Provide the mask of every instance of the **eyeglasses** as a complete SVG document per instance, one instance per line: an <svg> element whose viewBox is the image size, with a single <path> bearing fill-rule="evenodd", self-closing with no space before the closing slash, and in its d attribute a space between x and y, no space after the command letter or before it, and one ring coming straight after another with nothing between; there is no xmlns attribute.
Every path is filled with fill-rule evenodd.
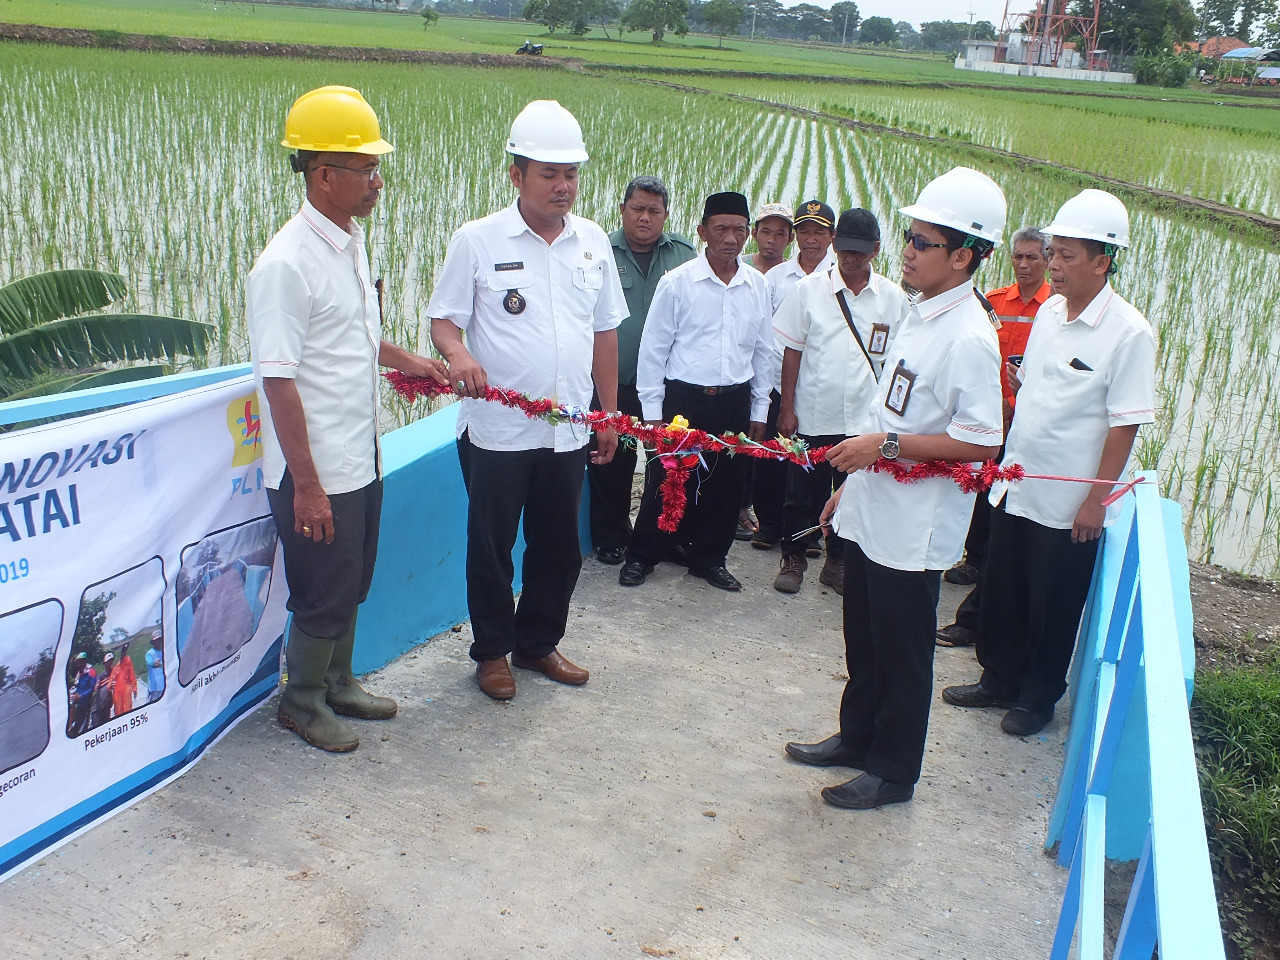
<svg viewBox="0 0 1280 960"><path fill-rule="evenodd" d="M908 244L912 246L916 251L921 252L931 248L941 248L954 249L954 245L943 242L939 243L929 242L921 236L912 232L908 229L903 229L903 236L904 245Z"/></svg>
<svg viewBox="0 0 1280 960"><path fill-rule="evenodd" d="M368 182L372 183L381 174L380 165L375 165L372 167L353 167L332 163L323 163L316 166L325 166L354 172L367 176Z"/></svg>

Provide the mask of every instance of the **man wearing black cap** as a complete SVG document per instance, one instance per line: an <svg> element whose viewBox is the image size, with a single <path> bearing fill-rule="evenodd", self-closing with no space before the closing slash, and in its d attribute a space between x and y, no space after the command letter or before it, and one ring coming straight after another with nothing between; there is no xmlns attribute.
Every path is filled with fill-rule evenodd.
<svg viewBox="0 0 1280 960"><path fill-rule="evenodd" d="M795 255L768 272L766 277L772 309L775 315L798 281L815 272L826 272L836 265L831 249L835 225L835 214L831 207L821 200L813 199L803 203L796 209L794 223L797 251ZM781 539L783 523L783 507L786 494L787 468L783 461L755 460L751 469L752 501L759 527L751 539L752 547L769 550ZM766 426L766 436L776 435L780 410L781 370L784 346L775 337L771 400Z"/></svg>
<svg viewBox="0 0 1280 960"><path fill-rule="evenodd" d="M750 224L747 202L742 194L727 192L708 196L698 234L706 245L703 255L668 272L658 284L643 331L637 365L637 389L646 423L656 424L682 414L693 427L715 434L746 431L754 440L763 438L768 407L773 346L771 312L765 278L740 260ZM733 540L747 467L746 459L703 450L703 462L690 479L686 510L679 537L689 543L688 571L722 590L740 590L742 585L724 566ZM619 581L623 586L639 586L665 553L666 537L656 526L662 507L659 489L666 473L660 463L649 465L642 502Z"/></svg>
<svg viewBox="0 0 1280 960"><path fill-rule="evenodd" d="M867 430L870 408L887 349L911 306L902 288L873 271L871 265L880 250L880 230L875 216L863 208L843 211L833 235L838 268L820 271L800 280L774 316L774 330L784 349L779 433L800 435L811 447L829 446ZM783 516L782 561L773 587L782 593L798 593L807 566L805 538L791 539L815 524L838 479L828 463L820 462L807 471L796 464L787 464L787 490ZM818 580L843 595L843 564L840 540L833 533L827 537L827 557Z"/></svg>

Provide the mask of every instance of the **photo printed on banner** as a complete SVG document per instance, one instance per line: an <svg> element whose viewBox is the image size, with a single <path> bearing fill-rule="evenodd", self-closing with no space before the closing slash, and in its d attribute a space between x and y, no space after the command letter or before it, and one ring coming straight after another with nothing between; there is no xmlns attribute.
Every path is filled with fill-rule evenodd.
<svg viewBox="0 0 1280 960"><path fill-rule="evenodd" d="M185 688L202 672L234 656L255 635L268 599L278 538L273 518L268 516L213 533L183 549L181 567L175 582L177 618L178 680Z"/></svg>
<svg viewBox="0 0 1280 960"><path fill-rule="evenodd" d="M163 636L161 606L165 585L162 558L156 557L88 587L82 595L66 671L68 706L67 737L74 738L155 701L146 679L149 669L148 659L156 632Z"/></svg>
<svg viewBox="0 0 1280 960"><path fill-rule="evenodd" d="M49 692L57 644L63 626L64 612L62 604L56 599L50 599L24 608L0 614L0 773L28 762L42 754L50 740Z"/></svg>

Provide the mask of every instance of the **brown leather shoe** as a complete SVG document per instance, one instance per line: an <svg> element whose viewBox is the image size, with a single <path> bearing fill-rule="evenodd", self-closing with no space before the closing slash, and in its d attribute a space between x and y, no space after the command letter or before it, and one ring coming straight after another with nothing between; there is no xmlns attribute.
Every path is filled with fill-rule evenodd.
<svg viewBox="0 0 1280 960"><path fill-rule="evenodd" d="M514 653L511 660L516 667L541 673L548 678L561 683L571 685L585 684L589 678L589 671L570 662L555 649L548 656L535 660L527 660Z"/></svg>
<svg viewBox="0 0 1280 960"><path fill-rule="evenodd" d="M503 658L482 661L477 664L477 677L480 690L495 700L510 700L516 695L516 686L507 659Z"/></svg>

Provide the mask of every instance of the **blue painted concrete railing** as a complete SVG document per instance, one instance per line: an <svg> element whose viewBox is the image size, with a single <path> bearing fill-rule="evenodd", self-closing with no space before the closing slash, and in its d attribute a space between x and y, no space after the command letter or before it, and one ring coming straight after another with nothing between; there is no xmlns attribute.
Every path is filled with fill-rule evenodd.
<svg viewBox="0 0 1280 960"><path fill-rule="evenodd" d="M1075 936L1079 960L1102 960L1104 948L1104 870L1105 858L1140 859L1113 955L1114 960L1149 960L1157 944L1161 960L1223 960L1225 953L1208 855L1188 710L1195 661L1190 642L1190 605L1186 555L1178 506L1159 499L1155 474L1145 473L1122 519L1108 530L1086 608L1072 682L1074 696L1066 759L1046 843L1060 842L1058 863L1071 869L1051 955L1054 960L1066 960Z"/></svg>

